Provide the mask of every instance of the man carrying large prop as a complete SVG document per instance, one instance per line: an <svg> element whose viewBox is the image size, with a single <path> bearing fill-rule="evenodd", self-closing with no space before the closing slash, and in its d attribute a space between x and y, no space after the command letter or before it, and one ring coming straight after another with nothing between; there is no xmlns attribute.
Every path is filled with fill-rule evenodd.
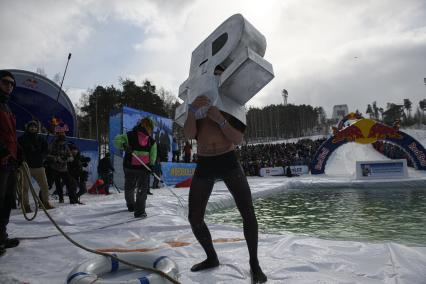
<svg viewBox="0 0 426 284"><path fill-rule="evenodd" d="M129 212L134 212L134 218L143 218L147 217L145 209L147 196L149 189L150 173L141 162L141 161L152 169L155 163L157 156L157 145L155 141L152 137L152 133L154 128L154 122L149 118L142 118L133 129L125 134L117 135L114 139L114 146L118 149L126 151L123 161L123 166L125 177L125 198L127 207ZM136 187L136 202L134 194L135 189Z"/></svg>
<svg viewBox="0 0 426 284"><path fill-rule="evenodd" d="M8 238L7 230L6 228L9 221L11 210L15 200L16 174L18 155L17 151L18 145L16 135L16 120L8 105L8 102L16 84L14 76L8 71L1 70L0 73L0 256L4 254L7 248L15 247L19 244L19 240L15 238L12 239Z"/></svg>
<svg viewBox="0 0 426 284"><path fill-rule="evenodd" d="M263 59L266 47L266 41L263 35L238 13L231 17L223 23L205 40L193 51L189 77L180 87L179 96L185 101L176 111L176 121L184 127L185 136L189 139L197 139L198 151L198 159L189 194L189 221L194 234L207 255L207 259L193 266L190 271L198 271L219 266L219 260L214 248L211 235L204 221L205 210L216 179L222 179L233 196L238 209L243 219L244 233L249 252L252 283L265 283L267 279L259 264L257 253L258 241L258 226L255 214L249 185L235 153L235 145L242 142L246 119L244 105L252 97L273 78L272 65Z"/></svg>

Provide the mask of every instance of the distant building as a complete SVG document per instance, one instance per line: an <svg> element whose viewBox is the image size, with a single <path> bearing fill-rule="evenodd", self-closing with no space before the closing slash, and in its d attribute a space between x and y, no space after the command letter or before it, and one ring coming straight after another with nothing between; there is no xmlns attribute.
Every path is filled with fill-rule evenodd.
<svg viewBox="0 0 426 284"><path fill-rule="evenodd" d="M348 114L349 113L348 108L349 107L345 104L341 105L335 105L333 108L332 120L333 119L338 120L342 118Z"/></svg>

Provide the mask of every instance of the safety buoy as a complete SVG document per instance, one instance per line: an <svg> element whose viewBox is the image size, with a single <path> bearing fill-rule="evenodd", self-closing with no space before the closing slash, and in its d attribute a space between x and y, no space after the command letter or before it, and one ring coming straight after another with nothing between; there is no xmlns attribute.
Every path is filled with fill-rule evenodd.
<svg viewBox="0 0 426 284"><path fill-rule="evenodd" d="M74 268L68 275L67 280L67 284L88 284L92 283L101 284L151 284L170 283L167 279L156 273L152 273L136 279L114 281L102 279L102 276L111 273L124 269L134 269L133 267L120 263L116 260L110 257L99 257L87 261ZM151 267L167 274L175 279L177 278L178 270L177 264L171 259L166 256L160 256L151 254L133 253L128 253L112 254L115 256L130 263L146 267Z"/></svg>

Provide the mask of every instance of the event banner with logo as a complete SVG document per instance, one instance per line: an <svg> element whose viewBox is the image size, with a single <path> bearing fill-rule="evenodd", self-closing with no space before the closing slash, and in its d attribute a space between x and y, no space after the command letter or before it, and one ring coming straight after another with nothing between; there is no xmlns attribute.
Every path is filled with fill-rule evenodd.
<svg viewBox="0 0 426 284"><path fill-rule="evenodd" d="M395 178L405 178L408 176L407 171L407 164L405 159L401 159L397 160L372 161L357 161L356 168L357 179L372 179Z"/></svg>
<svg viewBox="0 0 426 284"><path fill-rule="evenodd" d="M196 163L180 163L162 162L161 165L162 170L163 174L162 178L167 185L174 185L182 181L192 177L195 171L196 165Z"/></svg>
<svg viewBox="0 0 426 284"><path fill-rule="evenodd" d="M173 122L171 119L140 110L127 107L123 107L122 109L111 113L109 119L110 134L109 135L109 146L110 152L118 156L123 156L122 151L114 148L113 141L115 136L119 134L125 133L133 129L134 127L141 118L150 117L154 122L153 138L156 140L158 153L162 153L161 159L169 161L172 161L172 149L173 129L172 131Z"/></svg>

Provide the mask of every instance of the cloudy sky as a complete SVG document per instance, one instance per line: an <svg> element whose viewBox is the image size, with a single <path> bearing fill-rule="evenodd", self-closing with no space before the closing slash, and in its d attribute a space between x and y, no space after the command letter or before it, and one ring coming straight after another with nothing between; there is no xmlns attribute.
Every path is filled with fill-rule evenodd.
<svg viewBox="0 0 426 284"><path fill-rule="evenodd" d="M118 1L106 0L1 0L0 5L0 69L14 68L32 71L42 67L50 78L64 70L68 53L72 53L64 86L73 102L77 103L82 92L97 85L113 85L119 87L119 77L134 79L138 84L148 78L158 87L162 87L176 95L179 86L188 76L191 53L215 28L233 14L240 13L266 37L267 45L265 57L274 66L275 78L250 101L248 105L261 106L282 103L281 89L287 89L289 93L288 103L321 106L331 115L332 105L347 104L353 112L356 108L365 113L367 104L377 100L378 105L385 108L387 102L402 103L404 98L409 98L415 105L426 96L424 80L426 76L426 0L246 0L122 0Z"/></svg>

